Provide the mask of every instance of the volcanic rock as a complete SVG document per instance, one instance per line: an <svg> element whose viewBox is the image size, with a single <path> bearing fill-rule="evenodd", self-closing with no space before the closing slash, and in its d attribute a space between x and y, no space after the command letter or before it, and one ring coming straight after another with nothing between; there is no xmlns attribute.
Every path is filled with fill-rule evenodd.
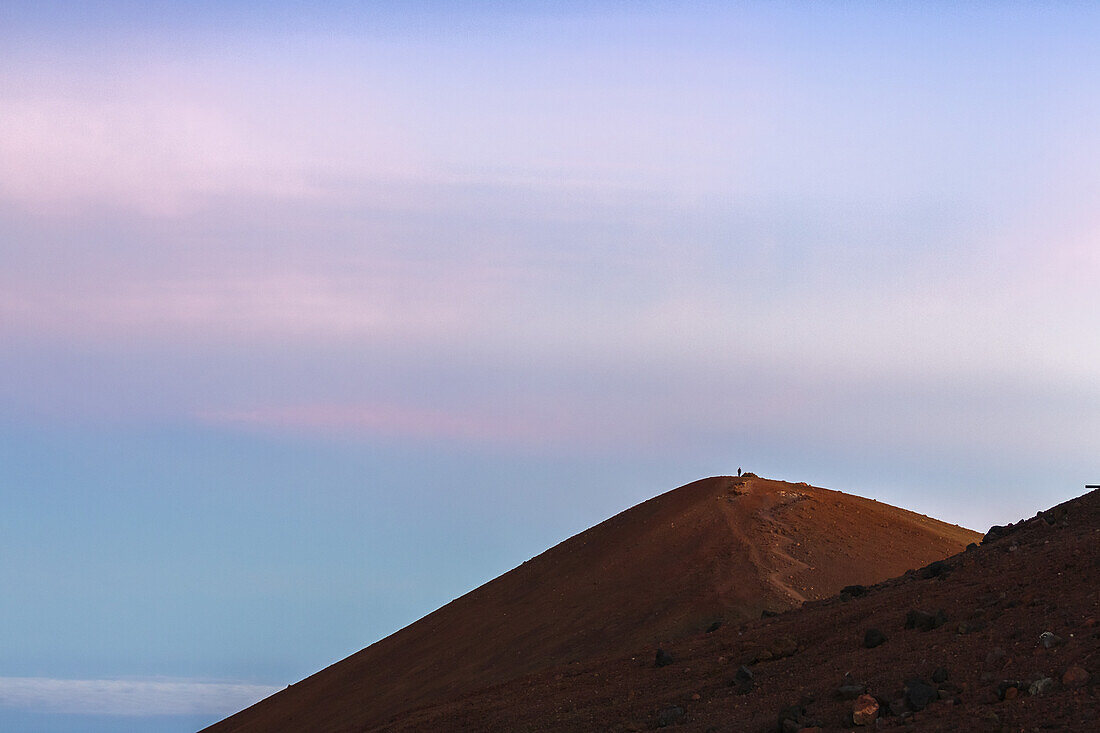
<svg viewBox="0 0 1100 733"><path fill-rule="evenodd" d="M919 574L922 579L929 579L943 576L950 570L950 566L945 562L941 560L937 560L921 569Z"/></svg>
<svg viewBox="0 0 1100 733"><path fill-rule="evenodd" d="M1047 631L1039 636L1039 645L1046 649L1050 649L1056 646L1059 646L1065 642L1062 638L1049 631Z"/></svg>
<svg viewBox="0 0 1100 733"><path fill-rule="evenodd" d="M806 719L806 709L800 705L791 705L781 709L778 716L778 730L782 733L797 733L805 727L804 723L809 723Z"/></svg>
<svg viewBox="0 0 1100 733"><path fill-rule="evenodd" d="M750 693L754 687L754 675L751 669L746 666L742 665L738 669L734 677L728 684L735 688L736 694L743 695Z"/></svg>
<svg viewBox="0 0 1100 733"><path fill-rule="evenodd" d="M1082 667L1078 666L1071 666L1065 672L1062 677L1062 684L1069 688L1075 688L1084 686L1088 683L1090 676L1088 672Z"/></svg>
<svg viewBox="0 0 1100 733"><path fill-rule="evenodd" d="M1028 689L1029 695L1038 696L1046 693L1052 690L1055 684L1053 679L1049 677L1043 677L1033 682L1032 682Z"/></svg>
<svg viewBox="0 0 1100 733"><path fill-rule="evenodd" d="M871 725L877 719L879 710L879 703L873 696L864 694L859 697L853 705L852 716L853 723L858 726Z"/></svg>
<svg viewBox="0 0 1100 733"><path fill-rule="evenodd" d="M793 655L798 652L798 644L790 635L783 635L775 638L767 648L773 659L779 659Z"/></svg>
<svg viewBox="0 0 1100 733"><path fill-rule="evenodd" d="M934 614L915 609L911 609L906 616L904 626L907 629L917 629L921 631L930 631L940 627L948 620L945 611L941 609Z"/></svg>
<svg viewBox="0 0 1100 733"><path fill-rule="evenodd" d="M905 683L905 700L910 709L918 712L922 710L930 703L938 698L938 694L936 689L922 680L918 679L913 679Z"/></svg>
<svg viewBox="0 0 1100 733"><path fill-rule="evenodd" d="M657 727L666 727L679 721L683 718L685 713L682 707L676 706L670 706L662 709L658 714L657 719Z"/></svg>
<svg viewBox="0 0 1100 733"><path fill-rule="evenodd" d="M884 633L880 630L876 628L870 628L864 633L863 646L866 648L874 648L884 643L887 639Z"/></svg>
<svg viewBox="0 0 1100 733"><path fill-rule="evenodd" d="M850 682L846 680L846 683L838 687L836 691L837 697L846 700L854 700L866 693L866 685L863 684Z"/></svg>
<svg viewBox="0 0 1100 733"><path fill-rule="evenodd" d="M1018 680L1004 680L998 684L996 691L997 696L999 700L1010 700L1017 697L1022 683Z"/></svg>

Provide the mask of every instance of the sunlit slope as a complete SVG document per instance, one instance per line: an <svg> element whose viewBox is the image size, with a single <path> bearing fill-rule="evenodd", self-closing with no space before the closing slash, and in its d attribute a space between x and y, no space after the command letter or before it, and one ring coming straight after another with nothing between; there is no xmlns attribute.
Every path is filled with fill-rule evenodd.
<svg viewBox="0 0 1100 733"><path fill-rule="evenodd" d="M715 477L698 481L653 498L573 537L390 636L208 729L212 731L344 731L384 723L404 710L430 704L542 668L603 655L624 654L703 630L718 619L727 622L759 617L763 609L780 610L837 593L844 585L873 583L952 554L981 537L977 533L878 502L810 486L756 478Z"/></svg>

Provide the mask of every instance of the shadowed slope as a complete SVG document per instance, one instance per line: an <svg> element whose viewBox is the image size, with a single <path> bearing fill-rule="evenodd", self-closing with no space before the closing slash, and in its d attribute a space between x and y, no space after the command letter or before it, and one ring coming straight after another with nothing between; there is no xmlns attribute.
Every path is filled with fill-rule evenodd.
<svg viewBox="0 0 1100 733"><path fill-rule="evenodd" d="M951 554L979 537L973 532L876 502L823 489L762 479L721 477L698 481L649 500L570 539L350 657L208 729L213 732L294 730L345 731L384 723L402 711L431 704L543 668L602 655L625 654L702 630L714 620L737 621L758 617L763 609L779 610L836 593L843 585L876 582Z"/></svg>

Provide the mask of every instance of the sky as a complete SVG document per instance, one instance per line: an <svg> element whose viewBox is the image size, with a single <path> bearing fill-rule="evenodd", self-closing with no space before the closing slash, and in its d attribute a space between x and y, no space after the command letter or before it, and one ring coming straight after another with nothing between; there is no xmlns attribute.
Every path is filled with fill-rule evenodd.
<svg viewBox="0 0 1100 733"><path fill-rule="evenodd" d="M866 495L980 530L1032 515L1100 480L1100 62L1100 9L1085 3L328 2L7 2L0 6L0 571L0 728L51 731L191 731L213 722L369 644L583 529L645 499L701 477L745 471Z"/></svg>

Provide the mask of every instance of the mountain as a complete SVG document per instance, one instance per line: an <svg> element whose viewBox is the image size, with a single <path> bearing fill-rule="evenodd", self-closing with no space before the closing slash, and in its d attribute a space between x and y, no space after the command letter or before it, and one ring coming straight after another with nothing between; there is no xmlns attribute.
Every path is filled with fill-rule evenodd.
<svg viewBox="0 0 1100 733"><path fill-rule="evenodd" d="M748 476L706 478L653 498L579 534L367 648L207 729L212 733L259 731L355 731L404 725L412 710L444 706L475 691L502 685L543 670L589 664L594 659L623 658L693 638L720 621L722 636L767 612L779 612L833 596L847 585L876 583L956 553L981 536L974 532L871 500L824 489ZM438 719L424 729L457 729Z"/></svg>
<svg viewBox="0 0 1100 733"><path fill-rule="evenodd" d="M406 712L387 723L357 730L397 732L426 731L604 731L611 733L667 728L682 733L814 733L852 729L917 731L921 733L1013 733L1051 730L1084 733L1100 732L1100 491L1093 492L1006 527L993 527L979 545L884 582L847 591L770 618L725 625L711 633L694 634L662 645L672 663L655 666L656 645L625 654L595 657L541 671Z"/></svg>

